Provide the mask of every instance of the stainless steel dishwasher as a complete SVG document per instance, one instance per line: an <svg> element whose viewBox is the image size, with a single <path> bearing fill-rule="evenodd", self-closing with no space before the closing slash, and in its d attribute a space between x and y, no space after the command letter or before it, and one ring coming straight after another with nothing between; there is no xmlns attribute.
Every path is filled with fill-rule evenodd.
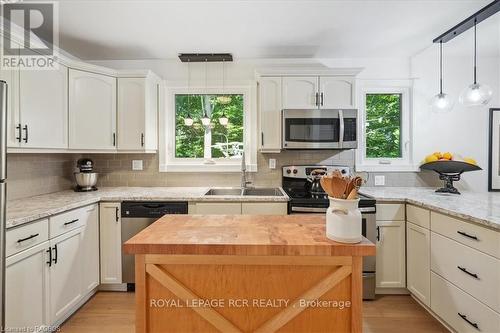
<svg viewBox="0 0 500 333"><path fill-rule="evenodd" d="M121 205L121 226L121 236L122 244L148 226L165 215L172 214L188 214L188 202L150 202L124 201ZM122 282L127 284L127 289L133 290L133 284L135 281L135 271L134 256L125 254L122 251Z"/></svg>

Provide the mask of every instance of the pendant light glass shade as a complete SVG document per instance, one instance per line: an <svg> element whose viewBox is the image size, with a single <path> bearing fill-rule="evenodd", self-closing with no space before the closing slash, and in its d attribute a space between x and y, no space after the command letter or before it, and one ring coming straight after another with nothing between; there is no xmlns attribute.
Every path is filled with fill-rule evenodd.
<svg viewBox="0 0 500 333"><path fill-rule="evenodd" d="M185 126L189 126L188 127L193 125L194 121L190 116L188 113L188 115L185 119L184 117L184 122Z"/></svg>
<svg viewBox="0 0 500 333"><path fill-rule="evenodd" d="M443 93L443 58L442 45L442 41L440 41L440 82L439 80L440 88L440 92L431 99L430 102L431 109L433 112L442 113L451 111L454 105L453 101L448 94Z"/></svg>
<svg viewBox="0 0 500 333"><path fill-rule="evenodd" d="M220 125L225 126L227 126L229 121L229 120L225 114L224 112L223 114L219 119L219 121Z"/></svg>
<svg viewBox="0 0 500 333"><path fill-rule="evenodd" d="M211 121L211 120L207 115L205 112L204 115L201 119L202 124L205 126L209 126Z"/></svg>
<svg viewBox="0 0 500 333"><path fill-rule="evenodd" d="M459 98L459 102L465 106L470 107L487 105L490 101L493 94L492 90L489 86L477 83L477 30L476 26L478 21L474 21L474 67L473 72L474 78L474 82L463 90Z"/></svg>

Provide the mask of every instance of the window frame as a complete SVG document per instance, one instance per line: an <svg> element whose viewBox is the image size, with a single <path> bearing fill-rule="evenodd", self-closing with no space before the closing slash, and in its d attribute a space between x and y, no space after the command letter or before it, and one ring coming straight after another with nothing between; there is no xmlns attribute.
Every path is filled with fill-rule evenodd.
<svg viewBox="0 0 500 333"><path fill-rule="evenodd" d="M412 82L408 80L393 82L368 82L360 87L358 98L359 111L358 134L358 148L356 151L356 171L378 172L380 171L387 172L399 172L418 171L418 167L414 166L412 151L413 151L412 110ZM366 157L366 96L369 94L401 94L401 149L402 157L396 158L370 158Z"/></svg>
<svg viewBox="0 0 500 333"><path fill-rule="evenodd" d="M175 157L175 136L176 116L175 95L180 94L238 94L243 95L243 141L246 158L247 170L253 172L257 171L257 138L255 133L257 132L257 123L255 107L253 100L254 92L252 87L248 86L226 86L223 92L222 87L216 87L203 88L201 87L166 87L165 100L165 104L163 108L163 112L160 111L160 142L159 149L160 161L159 172L240 172L241 168L241 158L228 159L224 158L213 158L209 164L204 158L181 158Z"/></svg>

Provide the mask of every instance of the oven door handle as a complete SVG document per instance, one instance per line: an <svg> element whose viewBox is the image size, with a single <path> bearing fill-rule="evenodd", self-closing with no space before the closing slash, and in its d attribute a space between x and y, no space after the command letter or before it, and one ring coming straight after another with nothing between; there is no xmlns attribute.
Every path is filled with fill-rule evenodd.
<svg viewBox="0 0 500 333"><path fill-rule="evenodd" d="M343 110L338 110L338 114L340 127L339 132L339 148L343 148L344 134L345 130L344 123Z"/></svg>
<svg viewBox="0 0 500 333"><path fill-rule="evenodd" d="M376 208L374 207L362 207L364 208L359 208L359 211L362 213L376 213Z"/></svg>
<svg viewBox="0 0 500 333"><path fill-rule="evenodd" d="M294 212L299 212L316 213L325 213L327 210L327 208L311 207L305 207L293 206L295 207L291 207L291 211Z"/></svg>

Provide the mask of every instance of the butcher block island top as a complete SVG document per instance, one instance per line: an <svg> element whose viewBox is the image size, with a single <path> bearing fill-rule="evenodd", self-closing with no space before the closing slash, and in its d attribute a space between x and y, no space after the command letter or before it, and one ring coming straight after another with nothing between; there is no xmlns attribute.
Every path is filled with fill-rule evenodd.
<svg viewBox="0 0 500 333"><path fill-rule="evenodd" d="M255 215L170 215L162 218L126 242L124 246L125 253L136 254L199 254L222 255L267 255L274 256L283 255L360 256L375 255L375 246L365 238L358 244L344 244L329 240L326 236L325 215L297 215L277 216Z"/></svg>
<svg viewBox="0 0 500 333"><path fill-rule="evenodd" d="M375 245L365 239L359 244L342 244L326 239L325 217L321 215L299 215L277 216L247 215L169 215L160 219L125 243L124 248L126 253L135 254L136 308L136 332L362 332L362 256L375 255Z"/></svg>

